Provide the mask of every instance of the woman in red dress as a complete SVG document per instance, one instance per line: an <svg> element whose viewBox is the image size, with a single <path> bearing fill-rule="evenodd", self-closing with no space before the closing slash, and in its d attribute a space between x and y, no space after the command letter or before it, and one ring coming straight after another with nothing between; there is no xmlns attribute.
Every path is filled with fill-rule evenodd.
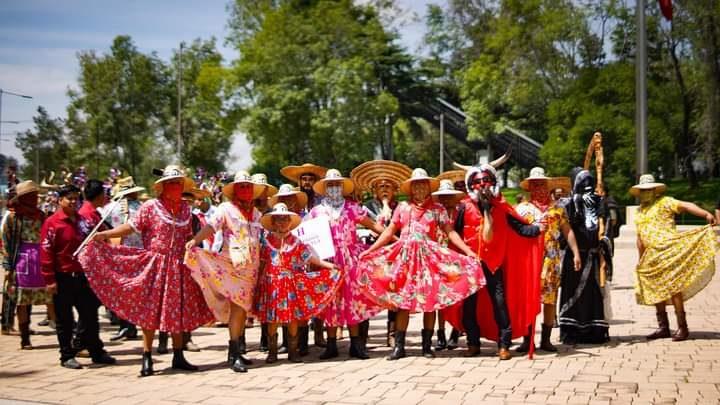
<svg viewBox="0 0 720 405"><path fill-rule="evenodd" d="M195 187L193 181L186 176L180 167L171 165L165 168L160 179L153 186L159 198L145 202L130 222L116 228L95 234L94 238L81 253L79 257L91 286L103 304L123 318L143 328L143 357L141 376L153 375L153 365L151 355L152 342L157 329L172 334L173 348L172 369L195 371L197 367L187 362L183 355L183 332L189 332L213 320L213 315L208 308L199 287L192 278L189 270L182 262L185 251L185 244L192 236L190 206L182 200L182 193ZM142 235L144 249L125 246L114 246L98 242L128 235L135 231Z"/></svg>
<svg viewBox="0 0 720 405"><path fill-rule="evenodd" d="M269 232L262 242L260 257L260 276L258 281L255 305L255 311L260 321L268 323L269 352L266 359L266 363L274 363L277 359L278 350L277 339L277 328L279 324L288 324L289 337L288 359L292 362L301 362L298 346L298 327L300 323L306 324L309 319L327 308L327 304L333 299L341 281L341 272L331 263L321 260L312 254L311 249L289 232L301 223L299 215L289 210L284 203L276 203L271 212L264 214L261 220L262 226ZM305 271L307 264L314 265L317 271Z"/></svg>

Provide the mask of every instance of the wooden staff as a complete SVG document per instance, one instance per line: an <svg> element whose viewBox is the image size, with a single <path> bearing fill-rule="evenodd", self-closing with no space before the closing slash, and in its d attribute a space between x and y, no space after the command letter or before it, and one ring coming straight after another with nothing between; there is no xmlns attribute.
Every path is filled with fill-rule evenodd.
<svg viewBox="0 0 720 405"><path fill-rule="evenodd" d="M118 202L116 199L110 205L101 219L72 255L75 258L86 245L91 241L94 236L98 231L100 227L107 219L112 213L115 209Z"/></svg>
<svg viewBox="0 0 720 405"><path fill-rule="evenodd" d="M595 192L602 197L605 195L603 174L604 162L604 156L602 144L602 134L599 132L595 132L587 148L584 163L584 169L589 171L593 155L595 158L595 170L597 179ZM600 255L600 267L599 282L601 287L605 286L607 278L607 264L603 255ZM599 237L601 240L605 232L605 225L604 221L599 221Z"/></svg>

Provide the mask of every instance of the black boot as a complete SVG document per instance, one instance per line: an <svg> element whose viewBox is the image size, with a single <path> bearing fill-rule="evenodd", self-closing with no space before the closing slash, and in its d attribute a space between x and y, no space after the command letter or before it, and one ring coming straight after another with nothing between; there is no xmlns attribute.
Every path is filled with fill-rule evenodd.
<svg viewBox="0 0 720 405"><path fill-rule="evenodd" d="M337 345L337 338L329 337L327 340L325 350L320 354L319 359L324 360L334 358L339 356Z"/></svg>
<svg viewBox="0 0 720 405"><path fill-rule="evenodd" d="M277 362L278 346L277 342L278 338L277 334L267 337L268 347L268 353L265 362L269 364Z"/></svg>
<svg viewBox="0 0 720 405"><path fill-rule="evenodd" d="M530 336L523 336L523 342L514 350L518 353L526 353L529 351L530 343Z"/></svg>
<svg viewBox="0 0 720 405"><path fill-rule="evenodd" d="M550 338L552 330L552 325L542 324L541 340L540 349L544 351L551 352L557 352L557 348L551 343Z"/></svg>
<svg viewBox="0 0 720 405"><path fill-rule="evenodd" d="M397 360L406 357L405 348L405 343L406 331L395 331L394 343L394 347L391 353L387 359L390 360Z"/></svg>
<svg viewBox="0 0 720 405"><path fill-rule="evenodd" d="M261 333L259 349L260 352L267 352L268 350L268 336L267 332L268 324L266 323L262 323L261 326Z"/></svg>
<svg viewBox="0 0 720 405"><path fill-rule="evenodd" d="M678 329L672 336L672 341L683 341L689 339L689 331L686 319L686 314L684 311L680 312L676 311L676 316L678 325Z"/></svg>
<svg viewBox="0 0 720 405"><path fill-rule="evenodd" d="M366 358L370 358L370 356L367 348L367 344L369 339L369 320L365 320L359 324L359 336L361 340L361 354Z"/></svg>
<svg viewBox="0 0 720 405"><path fill-rule="evenodd" d="M671 333L669 327L669 323L668 316L666 311L656 312L656 316L658 323L658 328L651 334L646 336L646 339L651 340L662 338L667 338L671 337Z"/></svg>
<svg viewBox="0 0 720 405"><path fill-rule="evenodd" d="M142 359L142 366L140 374L143 377L149 376L153 375L154 372L153 367L153 360L152 362L151 352L143 352Z"/></svg>
<svg viewBox="0 0 720 405"><path fill-rule="evenodd" d="M309 326L305 325L298 328L298 351L300 356L305 356L309 354Z"/></svg>
<svg viewBox="0 0 720 405"><path fill-rule="evenodd" d="M318 347L322 347L322 348L326 347L326 343L323 332L323 320L318 318L313 318L312 323L313 330L314 334L314 345Z"/></svg>
<svg viewBox="0 0 720 405"><path fill-rule="evenodd" d="M351 336L350 339L351 340L349 352L349 356L360 359L368 359L369 357L363 352L362 343L362 338L359 336Z"/></svg>
<svg viewBox="0 0 720 405"><path fill-rule="evenodd" d="M168 352L168 333L166 332L159 332L158 341L157 353L160 354L167 354Z"/></svg>
<svg viewBox="0 0 720 405"><path fill-rule="evenodd" d="M460 332L454 328L453 328L450 335L446 348L448 349L446 350L452 350L456 349L459 345L459 342Z"/></svg>
<svg viewBox="0 0 720 405"><path fill-rule="evenodd" d="M238 338L238 350L239 354L244 355L247 353L246 342L246 340L245 335L243 335Z"/></svg>
<svg viewBox="0 0 720 405"><path fill-rule="evenodd" d="M442 328L437 330L437 342L434 348L436 352L437 351L441 351L447 348L447 342L444 328Z"/></svg>
<svg viewBox="0 0 720 405"><path fill-rule="evenodd" d="M239 345L238 341L230 340L228 343L228 364L231 370L235 372L246 372L248 371L241 359L241 355L239 352Z"/></svg>
<svg viewBox="0 0 720 405"><path fill-rule="evenodd" d="M395 336L395 322L393 321L389 321L387 322L386 343L387 347L392 347L394 343L393 341Z"/></svg>
<svg viewBox="0 0 720 405"><path fill-rule="evenodd" d="M433 329L422 329L421 333L422 339L422 353L423 357L428 358L434 358L435 356L432 350L431 345L432 347L432 343Z"/></svg>
<svg viewBox="0 0 720 405"><path fill-rule="evenodd" d="M301 363L303 362L300 355L299 350L299 336L289 336L288 360L293 363Z"/></svg>
<svg viewBox="0 0 720 405"><path fill-rule="evenodd" d="M172 369L191 371L196 371L200 368L189 363L184 357L183 350L181 349L173 349Z"/></svg>
<svg viewBox="0 0 720 405"><path fill-rule="evenodd" d="M282 330L282 343L279 348L278 350L278 354L284 354L288 352L288 346L289 336L288 327L283 325Z"/></svg>
<svg viewBox="0 0 720 405"><path fill-rule="evenodd" d="M33 348L30 341L30 334L29 321L27 322L20 322L19 327L21 339L21 350L32 350Z"/></svg>

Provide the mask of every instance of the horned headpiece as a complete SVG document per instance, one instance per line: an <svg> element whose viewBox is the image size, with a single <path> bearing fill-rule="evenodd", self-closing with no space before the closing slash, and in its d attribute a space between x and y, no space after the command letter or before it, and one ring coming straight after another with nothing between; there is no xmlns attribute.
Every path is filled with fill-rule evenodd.
<svg viewBox="0 0 720 405"><path fill-rule="evenodd" d="M485 172L491 175L494 180L493 193L495 196L499 195L499 187L497 184L497 169L503 165L511 156L512 148L511 146L501 157L486 164L480 164L476 166L462 165L455 162L453 164L456 168L461 169L466 171L465 178L465 183L468 194L474 199L476 199L477 195L476 191L472 189L472 182L478 174Z"/></svg>

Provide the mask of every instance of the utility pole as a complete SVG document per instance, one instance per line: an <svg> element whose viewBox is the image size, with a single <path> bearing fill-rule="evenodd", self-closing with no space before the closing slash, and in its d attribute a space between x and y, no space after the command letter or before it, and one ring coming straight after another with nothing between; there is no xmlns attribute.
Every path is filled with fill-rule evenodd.
<svg viewBox="0 0 720 405"><path fill-rule="evenodd" d="M636 0L636 22L637 26L636 53L636 160L636 175L639 176L648 172L647 151L647 82L646 78L647 68L647 41L645 11L645 0Z"/></svg>
<svg viewBox="0 0 720 405"><path fill-rule="evenodd" d="M178 163L179 165L182 161L182 120L181 122L182 114L182 70L183 66L182 61L184 42L181 42L179 47L178 64L178 81L177 90L178 94L177 113L177 143L176 147L177 151Z"/></svg>

